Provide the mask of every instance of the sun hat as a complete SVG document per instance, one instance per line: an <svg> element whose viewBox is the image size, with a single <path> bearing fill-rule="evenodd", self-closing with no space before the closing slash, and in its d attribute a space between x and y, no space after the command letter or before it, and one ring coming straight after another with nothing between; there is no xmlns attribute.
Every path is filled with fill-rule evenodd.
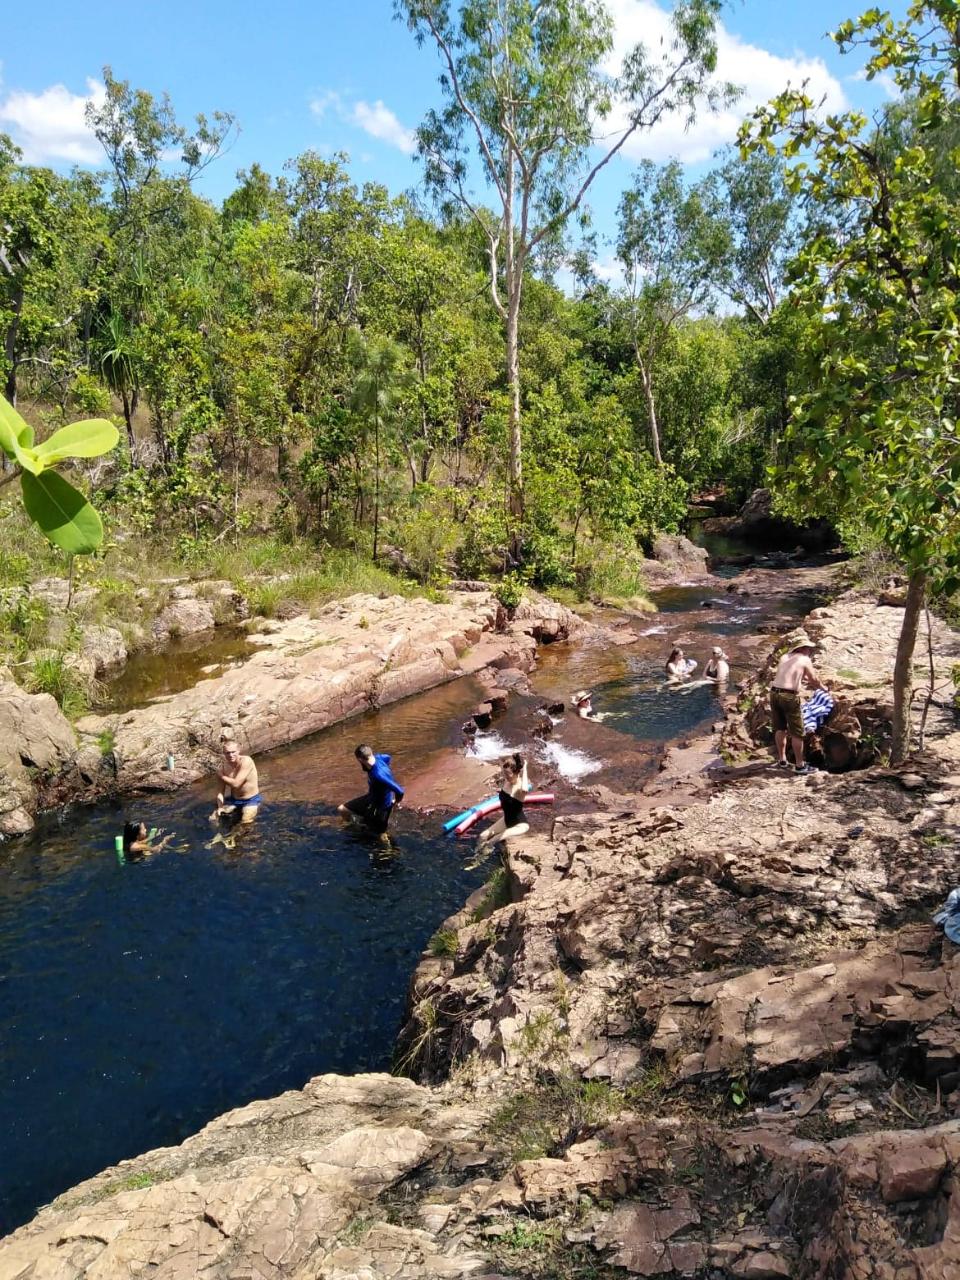
<svg viewBox="0 0 960 1280"><path fill-rule="evenodd" d="M574 706L591 699L591 693L587 690L580 690L571 695L571 701Z"/></svg>
<svg viewBox="0 0 960 1280"><path fill-rule="evenodd" d="M800 630L791 638L789 652L792 653L802 649L816 649L816 643L809 637L805 631Z"/></svg>

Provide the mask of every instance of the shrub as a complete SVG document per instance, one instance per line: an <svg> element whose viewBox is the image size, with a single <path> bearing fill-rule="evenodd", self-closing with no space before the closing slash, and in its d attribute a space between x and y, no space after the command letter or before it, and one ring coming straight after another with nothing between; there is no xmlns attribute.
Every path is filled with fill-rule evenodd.
<svg viewBox="0 0 960 1280"><path fill-rule="evenodd" d="M418 581L425 583L437 580L442 573L458 541L458 529L447 504L431 486L420 486L411 497L414 503L411 510L399 520L396 529L396 539Z"/></svg>
<svg viewBox="0 0 960 1280"><path fill-rule="evenodd" d="M458 946L458 935L455 929L440 929L429 939L428 948L431 955L438 957L452 957L457 954Z"/></svg>
<svg viewBox="0 0 960 1280"><path fill-rule="evenodd" d="M58 652L37 656L32 662L29 675L29 687L31 692L47 693L53 695L67 719L77 719L87 711L89 704L89 692L86 683L76 670L66 663L63 653Z"/></svg>
<svg viewBox="0 0 960 1280"><path fill-rule="evenodd" d="M494 591L495 596L501 605L507 610L508 614L512 614L523 598L525 584L523 578L518 573L509 573L495 586Z"/></svg>

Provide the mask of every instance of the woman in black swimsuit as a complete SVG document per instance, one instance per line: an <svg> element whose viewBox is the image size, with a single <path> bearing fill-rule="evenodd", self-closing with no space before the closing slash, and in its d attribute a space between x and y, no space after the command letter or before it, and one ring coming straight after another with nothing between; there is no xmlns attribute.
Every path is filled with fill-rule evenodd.
<svg viewBox="0 0 960 1280"><path fill-rule="evenodd" d="M502 786L498 794L502 815L479 836L478 849L504 838L520 836L529 832L529 825L524 819L523 799L530 787L525 759L517 752L501 761L502 775Z"/></svg>

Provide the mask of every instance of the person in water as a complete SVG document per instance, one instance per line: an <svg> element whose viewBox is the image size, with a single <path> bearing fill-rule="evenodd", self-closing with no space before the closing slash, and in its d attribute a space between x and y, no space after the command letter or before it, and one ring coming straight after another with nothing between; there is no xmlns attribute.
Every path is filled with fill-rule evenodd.
<svg viewBox="0 0 960 1280"><path fill-rule="evenodd" d="M728 658L721 646L714 646L711 655L704 670L704 677L713 680L718 684L726 684L729 679L730 671Z"/></svg>
<svg viewBox="0 0 960 1280"><path fill-rule="evenodd" d="M824 689L825 685L815 673L811 658L816 645L802 632L797 640L780 660L773 678L769 695L773 730L777 754L776 768L786 769L790 767L786 757L788 737L792 745L795 763L795 772L800 775L815 772L815 767L804 762L804 735L801 690L804 684L816 689Z"/></svg>
<svg viewBox="0 0 960 1280"><path fill-rule="evenodd" d="M665 665L665 671L669 680L683 680L688 679L697 666L696 660L691 658L685 658L682 648L674 646Z"/></svg>
<svg viewBox="0 0 960 1280"><path fill-rule="evenodd" d="M597 713L592 706L592 694L587 690L580 690L572 695L571 702L579 718L597 721L604 719L604 713Z"/></svg>
<svg viewBox="0 0 960 1280"><path fill-rule="evenodd" d="M218 794L216 807L211 815L211 819L238 814L242 824L252 823L262 802L259 789L257 768L251 756L241 754L239 744L228 738L222 744L223 767L217 774L224 786L224 791Z"/></svg>
<svg viewBox="0 0 960 1280"><path fill-rule="evenodd" d="M338 811L344 818L361 820L372 832L385 837L393 810L404 797L404 789L393 776L390 768L391 756L387 754L376 754L369 745L361 744L356 747L354 754L367 776L368 793L338 806Z"/></svg>
<svg viewBox="0 0 960 1280"><path fill-rule="evenodd" d="M172 833L165 836L156 843L158 837L163 836L162 829L153 833L152 838L148 831L146 824L142 822L127 822L124 827L122 840L123 854L128 861L133 861L163 850L175 837Z"/></svg>
<svg viewBox="0 0 960 1280"><path fill-rule="evenodd" d="M529 825L524 819L524 798L530 787L525 758L519 753L515 753L501 760L501 789L497 792L502 814L491 826L481 833L478 842L478 850L506 838L522 836L529 831Z"/></svg>

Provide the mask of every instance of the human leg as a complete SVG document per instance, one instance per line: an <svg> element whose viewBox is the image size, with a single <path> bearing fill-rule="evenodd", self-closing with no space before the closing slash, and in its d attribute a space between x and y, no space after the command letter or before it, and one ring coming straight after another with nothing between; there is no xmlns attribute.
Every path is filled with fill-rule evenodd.
<svg viewBox="0 0 960 1280"><path fill-rule="evenodd" d="M478 848L484 847L489 843L494 842L502 836L506 829L505 819L501 816L489 827L482 832L478 839Z"/></svg>

